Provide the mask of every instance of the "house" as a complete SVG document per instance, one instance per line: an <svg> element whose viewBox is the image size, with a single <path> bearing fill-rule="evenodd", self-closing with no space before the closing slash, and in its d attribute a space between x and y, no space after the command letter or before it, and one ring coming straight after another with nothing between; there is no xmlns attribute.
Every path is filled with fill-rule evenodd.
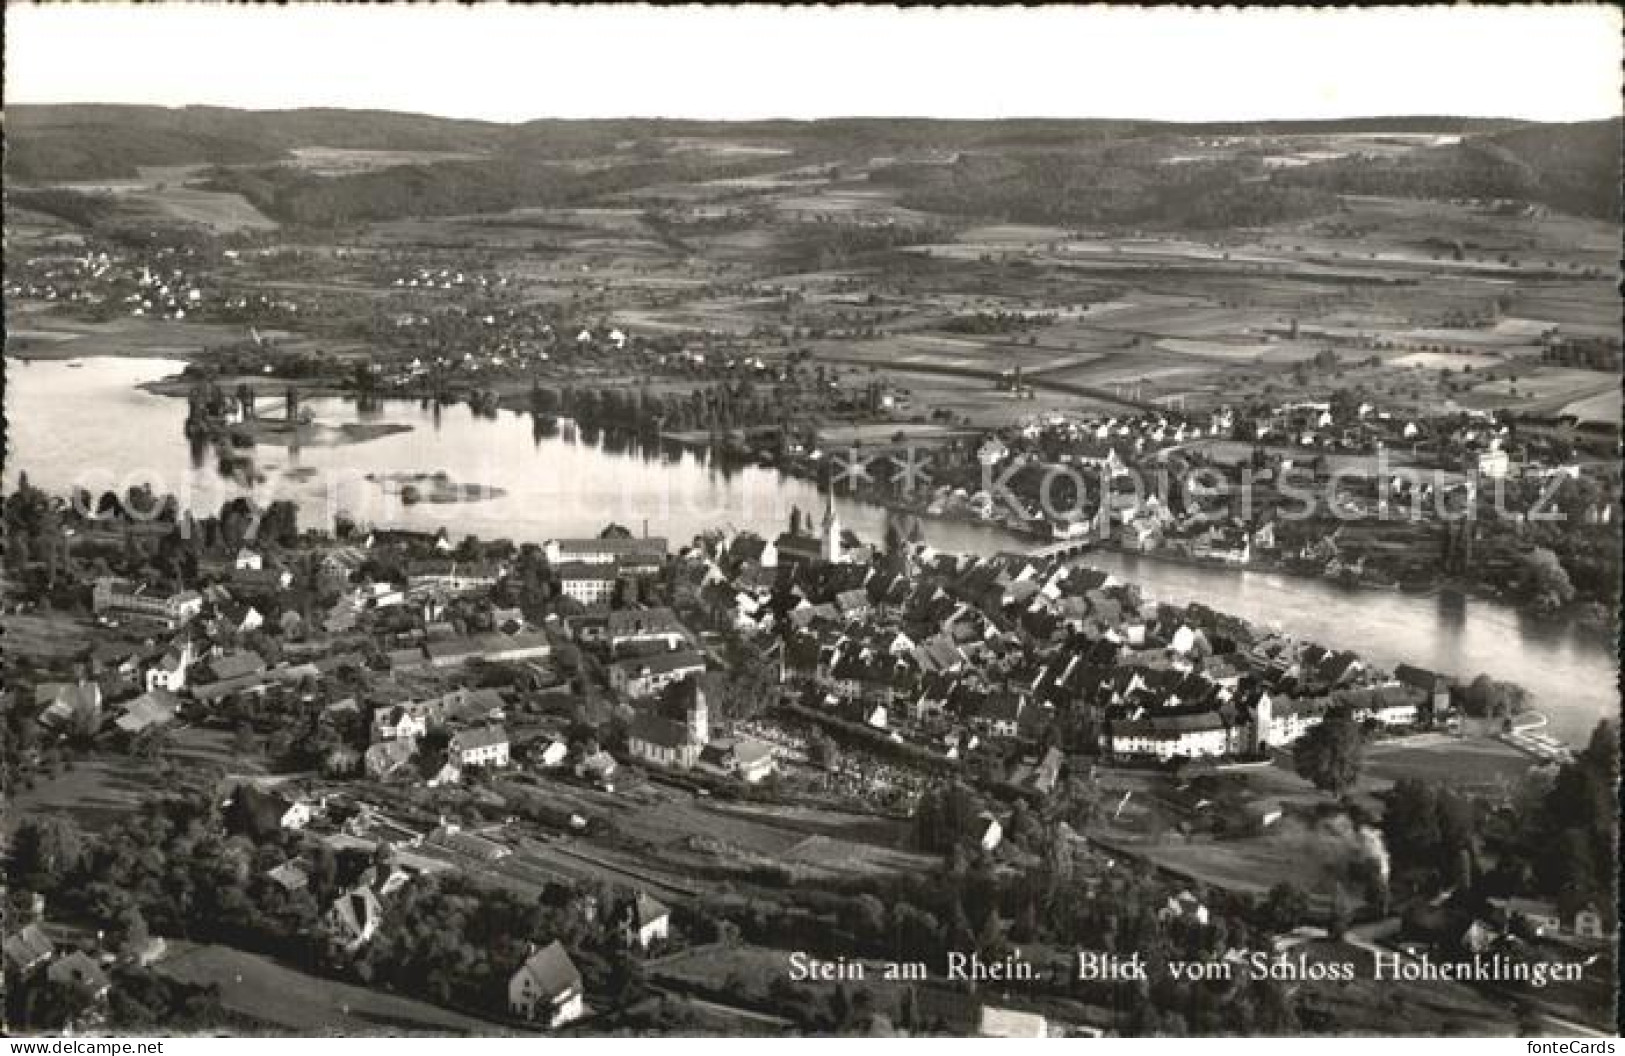
<svg viewBox="0 0 1625 1056"><path fill-rule="evenodd" d="M992 812L983 811L978 817L978 834L977 843L985 851L992 851L1002 842L1003 836L1002 824Z"/></svg>
<svg viewBox="0 0 1625 1056"><path fill-rule="evenodd" d="M1432 714L1436 716L1442 715L1449 710L1450 700L1450 681L1444 675L1425 669L1402 663L1394 670L1394 677L1400 683L1418 690L1425 694L1424 708L1431 706Z"/></svg>
<svg viewBox="0 0 1625 1056"><path fill-rule="evenodd" d="M1258 832L1272 825L1284 816L1284 808L1280 800L1264 799L1247 804L1243 809L1245 818L1252 831Z"/></svg>
<svg viewBox="0 0 1625 1056"><path fill-rule="evenodd" d="M51 963L46 972L47 978L53 983L74 989L91 1001L98 1001L105 997L110 987L108 976L97 962L82 951L75 951Z"/></svg>
<svg viewBox="0 0 1625 1056"><path fill-rule="evenodd" d="M1163 714L1135 719L1114 720L1108 724L1103 747L1111 755L1121 758L1152 758L1165 761L1177 757L1194 758L1224 755L1239 747L1235 740L1237 735L1218 712L1206 711L1197 713Z"/></svg>
<svg viewBox="0 0 1625 1056"><path fill-rule="evenodd" d="M420 707L418 701L378 709L373 715L372 736L373 743L401 739L413 739L424 736L428 730L428 717L426 709Z"/></svg>
<svg viewBox="0 0 1625 1056"><path fill-rule="evenodd" d="M246 546L237 550L232 567L237 570L245 570L260 571L265 567L262 555Z"/></svg>
<svg viewBox="0 0 1625 1056"><path fill-rule="evenodd" d="M666 651L676 650L690 641L687 630L670 608L613 611L606 619L606 639L612 654L626 646L660 645Z"/></svg>
<svg viewBox="0 0 1625 1056"><path fill-rule="evenodd" d="M175 694L186 687L188 670L195 660L192 645L188 639L179 646L167 649L144 673L145 687L148 693L161 689Z"/></svg>
<svg viewBox="0 0 1625 1056"><path fill-rule="evenodd" d="M593 565L616 565L627 571L640 574L656 571L664 564L667 556L667 541L663 537L649 538L566 539L550 540L544 544L543 550L549 564L555 567L569 563L579 563Z"/></svg>
<svg viewBox="0 0 1625 1056"><path fill-rule="evenodd" d="M710 738L708 707L704 691L696 679L688 688L684 718L680 721L655 712L640 713L634 720L628 733L628 751L635 758L661 766L689 768L697 763Z"/></svg>
<svg viewBox="0 0 1625 1056"><path fill-rule="evenodd" d="M208 660L205 665L212 677L212 681L226 682L263 672L267 666L264 659L257 653L248 649L240 649L215 656Z"/></svg>
<svg viewBox="0 0 1625 1056"><path fill-rule="evenodd" d="M1478 452L1474 457L1470 459L1466 468L1468 472L1476 472L1480 476L1490 479L1498 480L1507 478L1510 467L1509 455L1505 450L1497 448Z"/></svg>
<svg viewBox="0 0 1625 1056"><path fill-rule="evenodd" d="M83 681L75 683L52 682L42 683L35 687L35 703L40 709L37 720L43 725L55 729L74 727L93 732L101 721L102 690L96 682Z"/></svg>
<svg viewBox="0 0 1625 1056"><path fill-rule="evenodd" d="M135 736L151 728L164 725L174 720L179 708L179 700L166 689L157 689L146 693L124 705L124 713L115 722L115 726L125 734Z"/></svg>
<svg viewBox="0 0 1625 1056"><path fill-rule="evenodd" d="M30 924L4 939L4 960L9 973L23 974L33 971L50 960L54 952L54 944L38 925Z"/></svg>
<svg viewBox="0 0 1625 1056"><path fill-rule="evenodd" d="M408 737L390 740L381 741L370 746L363 757L363 764L367 776L375 780L383 779L397 772L414 758L416 751L416 742Z"/></svg>
<svg viewBox="0 0 1625 1056"><path fill-rule="evenodd" d="M552 739L539 751L535 753L533 757L538 766L550 769L562 765L568 756L568 744L562 739Z"/></svg>
<svg viewBox="0 0 1625 1056"><path fill-rule="evenodd" d="M433 593L452 595L486 590L492 587L506 575L506 569L502 565L478 562L462 562L444 559L431 559L413 563L407 570L407 588L409 595L418 596Z"/></svg>
<svg viewBox="0 0 1625 1056"><path fill-rule="evenodd" d="M1500 934L1496 929L1482 920L1474 919L1461 933L1457 940L1462 949L1474 954L1482 954L1491 949L1500 940Z"/></svg>
<svg viewBox="0 0 1625 1056"><path fill-rule="evenodd" d="M577 765L575 771L578 778L589 781L606 791L614 791L613 779L619 765L608 752L601 749L596 752L583 758Z"/></svg>
<svg viewBox="0 0 1625 1056"><path fill-rule="evenodd" d="M548 1027L557 1027L581 1017L585 1011L582 981L578 971L561 944L556 941L531 954L510 978L508 986L508 1003L511 1014L528 1021L545 1023Z"/></svg>
<svg viewBox="0 0 1625 1056"><path fill-rule="evenodd" d="M1580 908L1574 915L1571 931L1576 938L1600 940L1611 938L1611 930L1606 919L1595 906L1589 904Z"/></svg>
<svg viewBox="0 0 1625 1056"><path fill-rule="evenodd" d="M971 725L987 737L1015 738L1019 732L1019 721L1026 704L1025 697L1002 691L989 694L977 701L970 719Z"/></svg>
<svg viewBox="0 0 1625 1056"><path fill-rule="evenodd" d="M1030 782L1033 789L1047 796L1056 786L1064 760L1063 754L1059 748L1052 746L1045 751L1033 773Z"/></svg>
<svg viewBox="0 0 1625 1056"><path fill-rule="evenodd" d="M365 551L358 547L345 546L333 549L324 554L318 566L317 575L319 584L325 589L341 589L349 585L353 577L368 560Z"/></svg>
<svg viewBox="0 0 1625 1056"><path fill-rule="evenodd" d="M1300 676L1305 680L1333 687L1351 682L1364 668L1359 656L1349 651L1333 652L1316 645L1310 645L1303 649L1299 657Z"/></svg>
<svg viewBox="0 0 1625 1056"><path fill-rule="evenodd" d="M985 1005L981 1007L976 1033L979 1038L1044 1038L1048 1036L1047 1020L1040 1014Z"/></svg>
<svg viewBox="0 0 1625 1056"><path fill-rule="evenodd" d="M1164 906L1158 911L1158 916L1165 921L1182 920L1205 926L1209 921L1210 914L1208 908L1199 901L1191 891L1185 890L1168 899Z"/></svg>
<svg viewBox="0 0 1625 1056"><path fill-rule="evenodd" d="M237 634L245 634L260 629L264 624L264 616L254 605L234 600L229 600L216 605L218 627L225 629Z"/></svg>
<svg viewBox="0 0 1625 1056"><path fill-rule="evenodd" d="M618 580L614 565L605 566L589 563L578 562L557 567L557 575L561 594L585 606L607 604L613 599Z"/></svg>
<svg viewBox="0 0 1625 1056"><path fill-rule="evenodd" d="M116 577L101 577L94 582L92 594L93 611L99 616L121 616L156 620L171 628L180 627L202 612L203 596L196 591L188 590L167 594L152 590L145 585Z"/></svg>
<svg viewBox="0 0 1625 1056"><path fill-rule="evenodd" d="M770 745L751 738L732 738L710 742L703 754L702 759L730 775L735 776L748 783L757 783L771 774L775 766L775 755Z"/></svg>
<svg viewBox="0 0 1625 1056"><path fill-rule="evenodd" d="M459 766L506 766L509 762L510 741L507 732L502 726L487 726L455 732L450 739L447 750L449 758Z"/></svg>
<svg viewBox="0 0 1625 1056"><path fill-rule="evenodd" d="M511 662L547 658L551 653L551 641L544 632L521 629L511 633L499 631L474 636L479 658L488 662Z"/></svg>
<svg viewBox="0 0 1625 1056"><path fill-rule="evenodd" d="M787 532L777 537L772 544L777 557L778 564L784 566L809 565L823 560L823 543L818 537L800 534L791 534Z"/></svg>
<svg viewBox="0 0 1625 1056"><path fill-rule="evenodd" d="M1366 688L1342 691L1333 695L1335 703L1348 707L1355 721L1363 723L1369 721L1392 727L1413 726L1419 721L1419 705L1424 695L1408 686L1400 685L1386 685Z"/></svg>
<svg viewBox="0 0 1625 1056"><path fill-rule="evenodd" d="M505 662L544 658L552 652L550 643L545 633L528 631L510 635L499 632L437 638L428 642L425 647L430 667L440 668L455 667L472 661Z"/></svg>
<svg viewBox="0 0 1625 1056"><path fill-rule="evenodd" d="M311 803L301 800L291 800L275 791L264 791L253 785L243 784L236 788L228 805L228 820L234 830L251 832L259 837L268 836L280 830L296 831L305 828L315 813Z"/></svg>
<svg viewBox="0 0 1625 1056"><path fill-rule="evenodd" d="M694 675L703 674L706 668L703 655L695 651L684 650L657 656L628 658L610 663L608 673L611 687L623 695L633 698L647 697L659 692L668 686Z"/></svg>
<svg viewBox="0 0 1625 1056"><path fill-rule="evenodd" d="M1503 925L1509 930L1514 920L1521 919L1537 937L1564 932L1562 913L1555 904L1541 900L1520 897L1490 898L1489 904L1501 912Z"/></svg>
<svg viewBox="0 0 1625 1056"><path fill-rule="evenodd" d="M441 826L427 836L426 841L431 846L451 851L464 857L487 863L499 861L513 854L510 848L477 833L464 830L457 824Z"/></svg>
<svg viewBox="0 0 1625 1056"><path fill-rule="evenodd" d="M310 877L309 867L300 859L292 859L266 872L267 877L289 894L307 888Z"/></svg>
<svg viewBox="0 0 1625 1056"><path fill-rule="evenodd" d="M626 904L620 924L623 939L629 945L635 945L646 951L654 942L666 940L669 934L670 910L656 899L641 891Z"/></svg>
<svg viewBox="0 0 1625 1056"><path fill-rule="evenodd" d="M862 619L869 614L871 606L867 592L860 588L840 592L836 595L835 602L836 607L842 618L849 621Z"/></svg>
<svg viewBox="0 0 1625 1056"><path fill-rule="evenodd" d="M339 896L332 904L323 919L325 929L334 942L347 953L354 953L369 942L375 933L382 916L382 904L369 886L360 885Z"/></svg>

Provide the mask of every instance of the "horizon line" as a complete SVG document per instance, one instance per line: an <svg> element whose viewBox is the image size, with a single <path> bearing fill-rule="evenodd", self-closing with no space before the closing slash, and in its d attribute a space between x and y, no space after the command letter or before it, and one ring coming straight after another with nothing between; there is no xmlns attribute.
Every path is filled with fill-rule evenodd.
<svg viewBox="0 0 1625 1056"><path fill-rule="evenodd" d="M1212 118L1198 120L1145 116L1066 115L1025 114L1002 116L951 116L912 114L833 114L811 117L761 115L720 117L662 114L629 114L586 116L539 115L521 118L474 117L390 107L317 104L285 107L254 107L212 102L165 103L92 100L10 101L6 108L93 107L180 111L204 109L230 111L247 114L286 114L332 112L355 114L382 114L509 127L516 127L542 122L605 122L660 121L729 124L771 123L794 124L851 121L879 121L947 123L1030 123L1034 122L1137 123L1193 127L1242 124L1305 124L1359 121L1451 121L1485 123L1508 122L1543 125L1592 123L1625 120L1625 106L1613 113L1557 119L1506 115L1476 115L1442 112L1394 113L1354 113L1314 116L1255 116Z"/></svg>

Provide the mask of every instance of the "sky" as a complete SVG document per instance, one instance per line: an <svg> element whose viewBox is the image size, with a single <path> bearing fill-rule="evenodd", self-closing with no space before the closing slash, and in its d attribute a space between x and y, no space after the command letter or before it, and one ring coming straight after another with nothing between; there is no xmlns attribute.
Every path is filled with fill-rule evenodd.
<svg viewBox="0 0 1625 1056"><path fill-rule="evenodd" d="M1285 9L1191 10L1094 7L994 8L702 8L367 5L81 4L40 6L7 2L5 44L5 101L224 105L260 109L322 106L392 110L501 121L554 117L818 118L839 116L1000 117L1115 117L1188 121L1420 115L1487 116L1560 121L1614 116L1621 112L1621 14L1611 5L1324 10Z"/></svg>

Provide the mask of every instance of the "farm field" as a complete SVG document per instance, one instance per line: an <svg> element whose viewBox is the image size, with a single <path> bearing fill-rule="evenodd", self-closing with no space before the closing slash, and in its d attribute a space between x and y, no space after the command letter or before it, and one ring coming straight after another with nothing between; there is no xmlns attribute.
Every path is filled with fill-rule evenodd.
<svg viewBox="0 0 1625 1056"><path fill-rule="evenodd" d="M1615 386L1594 395L1571 403L1562 408L1561 413L1574 415L1582 422L1592 421L1619 424L1622 419L1622 401L1621 394Z"/></svg>
<svg viewBox="0 0 1625 1056"><path fill-rule="evenodd" d="M157 965L155 970L180 981L201 985L218 985L225 1009L263 1022L273 1031L306 1036L512 1036L514 1032L497 1023L435 1006L426 1002L309 974L260 955L218 945L197 946L171 942L172 953Z"/></svg>
<svg viewBox="0 0 1625 1056"><path fill-rule="evenodd" d="M240 329L221 325L125 317L99 323L77 321L37 312L28 312L18 320L22 325L7 334L7 356L22 359L71 359L100 356L148 358L198 355L207 346L241 339L244 335Z"/></svg>
<svg viewBox="0 0 1625 1056"><path fill-rule="evenodd" d="M1368 748L1365 769L1375 780L1396 781L1405 778L1446 781L1457 789L1497 792L1510 787L1527 773L1534 761L1528 755L1488 737L1460 738L1439 736L1380 742Z"/></svg>
<svg viewBox="0 0 1625 1056"><path fill-rule="evenodd" d="M160 792L164 785L164 771L157 761L106 753L76 760L53 777L36 779L34 788L8 789L8 809L0 820L0 831L10 831L26 815L37 813L68 816L89 828L104 827L135 810L143 800ZM230 733L186 726L171 730L163 750L164 757L184 782L215 773L253 777L266 773L259 761L242 759L234 752Z"/></svg>
<svg viewBox="0 0 1625 1056"><path fill-rule="evenodd" d="M788 807L756 807L740 804L698 804L675 800L618 817L616 826L628 836L648 843L676 861L691 862L713 859L760 864L776 863L792 867L800 877L905 872L931 868L936 858L906 850L906 833L902 824L865 815Z"/></svg>
<svg viewBox="0 0 1625 1056"><path fill-rule="evenodd" d="M340 148L324 146L296 147L290 151L292 159L288 164L316 175L333 176L372 171L407 165L425 165L449 161L475 161L484 155L469 152Z"/></svg>
<svg viewBox="0 0 1625 1056"><path fill-rule="evenodd" d="M1432 980L1407 985L1373 979L1373 958L1370 950L1345 942L1337 943L1320 941L1293 948L1292 954L1305 956L1311 963L1354 963L1354 981L1304 983L1301 994L1310 1013L1332 1014L1344 1032L1360 1035L1447 1036L1451 1035L1504 1036L1519 1034L1511 1007L1460 983Z"/></svg>
<svg viewBox="0 0 1625 1056"><path fill-rule="evenodd" d="M8 613L0 617L0 624L7 650L32 657L55 659L71 658L84 650L92 625L89 621L62 614Z"/></svg>
<svg viewBox="0 0 1625 1056"><path fill-rule="evenodd" d="M157 786L157 769L152 764L115 756L79 760L56 776L37 778L33 788L24 787L8 789L6 810L0 820L0 830L8 834L28 816L53 815L66 817L88 829L101 829L117 824L119 818L129 815Z"/></svg>
<svg viewBox="0 0 1625 1056"><path fill-rule="evenodd" d="M1133 851L1157 865L1168 868L1199 882L1249 897L1265 894L1275 883L1290 882L1308 892L1321 909L1329 908L1330 892L1339 868L1347 863L1351 852L1331 851L1305 834L1293 839L1267 836L1243 840L1195 841L1186 844L1134 845ZM1344 884L1346 895L1351 885Z"/></svg>

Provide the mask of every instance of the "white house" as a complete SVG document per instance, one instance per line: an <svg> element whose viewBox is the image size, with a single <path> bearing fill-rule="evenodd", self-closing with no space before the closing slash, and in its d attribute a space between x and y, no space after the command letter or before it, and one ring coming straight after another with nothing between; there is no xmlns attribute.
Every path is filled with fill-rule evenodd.
<svg viewBox="0 0 1625 1056"><path fill-rule="evenodd" d="M546 1023L551 1028L579 1019L585 1012L583 987L579 972L560 943L555 941L531 955L510 978L508 986L509 1011L514 1015L529 1021Z"/></svg>
<svg viewBox="0 0 1625 1056"><path fill-rule="evenodd" d="M354 953L369 942L375 933L382 916L382 907L377 897L369 887L361 885L340 896L329 909L324 919L324 924L333 941L348 953Z"/></svg>
<svg viewBox="0 0 1625 1056"><path fill-rule="evenodd" d="M423 709L409 705L395 705L377 710L373 717L373 742L401 739L414 739L424 736L428 730L427 716Z"/></svg>
<svg viewBox="0 0 1625 1056"><path fill-rule="evenodd" d="M195 660L191 642L186 640L179 648L170 648L145 671L145 684L148 694L162 688L172 693L178 692L186 686L188 670Z"/></svg>
<svg viewBox="0 0 1625 1056"><path fill-rule="evenodd" d="M459 731L452 736L448 745L448 756L453 763L460 766L506 766L509 761L509 739L506 730L499 726L488 726Z"/></svg>
<svg viewBox="0 0 1625 1056"><path fill-rule="evenodd" d="M979 816L980 836L978 842L984 851L992 851L1002 842L1003 834L1002 825L992 813L985 812Z"/></svg>
<svg viewBox="0 0 1625 1056"><path fill-rule="evenodd" d="M645 951L653 943L667 939L669 935L670 910L657 900L647 894L640 891L626 909L622 927L625 939L629 945L634 944Z"/></svg>

